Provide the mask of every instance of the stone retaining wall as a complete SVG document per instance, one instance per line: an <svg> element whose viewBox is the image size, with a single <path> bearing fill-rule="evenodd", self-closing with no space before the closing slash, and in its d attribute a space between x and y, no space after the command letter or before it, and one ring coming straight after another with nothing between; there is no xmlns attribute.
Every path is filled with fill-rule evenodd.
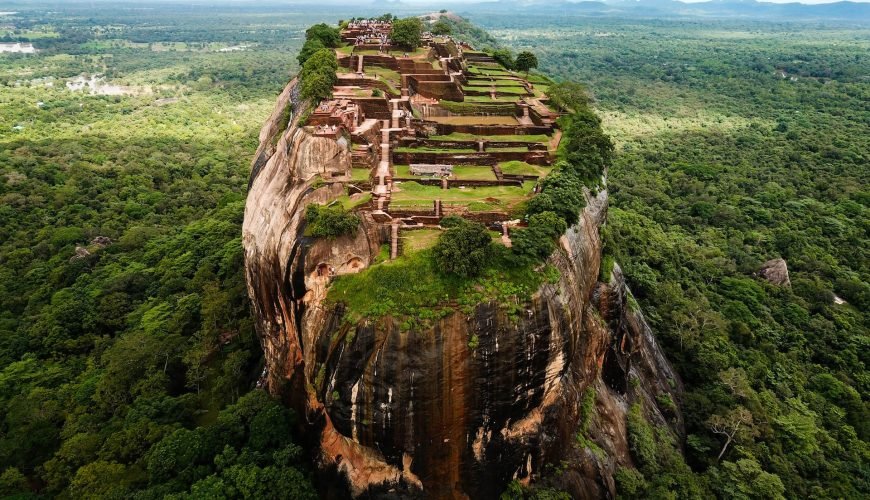
<svg viewBox="0 0 870 500"><path fill-rule="evenodd" d="M459 187L487 187L510 186L522 187L523 180L520 180L525 176L512 176L517 178L502 180L474 180L448 179L448 185L450 188ZM393 178L393 182L415 182L422 185L435 186L441 186L442 182L441 178L420 177L406 177L398 178ZM525 180L536 180L537 176Z"/></svg>
<svg viewBox="0 0 870 500"><path fill-rule="evenodd" d="M403 137L400 141L400 146L405 147L438 147L448 149L459 148L470 149L477 149L480 141L476 140L460 140L448 141L432 140L424 138L417 139L408 137ZM520 141L482 140L484 143L484 151L489 148L522 147L526 147L531 150L547 150L547 145L543 143L539 143ZM511 134L514 135L523 135L521 134Z"/></svg>
<svg viewBox="0 0 870 500"><path fill-rule="evenodd" d="M437 135L448 135L452 133L465 133L477 135L522 135L527 134L532 135L552 133L552 127L548 126L543 126L525 127L518 125L464 125L435 123L434 126L437 131Z"/></svg>
<svg viewBox="0 0 870 500"><path fill-rule="evenodd" d="M336 86L356 86L367 89L377 88L388 94L398 97L398 94L394 94L393 92L387 84L381 81L367 78L361 78L350 75L339 75Z"/></svg>
<svg viewBox="0 0 870 500"><path fill-rule="evenodd" d="M448 75L442 75L448 79L445 81L432 80L420 81L416 76L408 76L407 80L409 87L417 93L425 97L439 99L443 99L456 101L460 101L464 99L462 91L458 84L454 81L450 81Z"/></svg>
<svg viewBox="0 0 870 500"><path fill-rule="evenodd" d="M356 97L351 100L360 106L363 111L365 118L380 120L390 119L392 115L389 103L387 99L383 97Z"/></svg>
<svg viewBox="0 0 870 500"><path fill-rule="evenodd" d="M393 152L393 163L403 165L409 165L413 163L445 164L460 165L488 165L508 161L523 161L535 165L550 165L550 160L547 154L542 155L540 151L510 152L491 152L480 153L457 153L453 154L422 152Z"/></svg>

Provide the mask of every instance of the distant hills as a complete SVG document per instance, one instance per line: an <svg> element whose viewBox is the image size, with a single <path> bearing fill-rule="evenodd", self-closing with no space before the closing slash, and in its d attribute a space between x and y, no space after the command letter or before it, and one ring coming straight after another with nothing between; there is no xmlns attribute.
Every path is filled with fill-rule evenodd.
<svg viewBox="0 0 870 500"><path fill-rule="evenodd" d="M252 8L257 10L294 9L318 11L326 7L337 12L353 12L364 16L388 11L402 15L420 12L422 8L436 10L447 8L462 13L530 14L539 13L587 16L608 16L654 18L762 19L766 21L835 21L870 25L870 3L848 1L820 4L784 3L761 2L754 0L714 0L690 3L673 0L417 0L364 0L357 2L350 0L2 0L4 10L20 11L77 7L91 8L95 5L105 5L117 8L132 6L139 8L162 5L184 5L193 9L211 9L215 7Z"/></svg>
<svg viewBox="0 0 870 500"><path fill-rule="evenodd" d="M717 18L738 18L776 20L843 20L861 23L870 21L870 3L863 3L846 1L822 4L780 3L760 2L753 0L715 0L703 2L689 3L672 0L619 0L597 1L531 0L500 0L495 2L472 3L464 5L463 10L472 12L482 10L529 12L534 11L552 13L559 12L568 14L587 15L609 15L651 17L694 17Z"/></svg>

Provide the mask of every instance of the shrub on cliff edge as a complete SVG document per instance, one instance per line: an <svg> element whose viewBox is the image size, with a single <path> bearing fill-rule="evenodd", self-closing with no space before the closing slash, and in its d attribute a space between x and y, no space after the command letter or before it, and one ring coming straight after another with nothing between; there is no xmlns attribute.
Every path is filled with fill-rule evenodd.
<svg viewBox="0 0 870 500"><path fill-rule="evenodd" d="M309 57L303 66L299 75L301 82L301 93L303 98L318 101L325 99L332 95L333 86L337 78L336 73L338 66L337 60L334 52L330 49L324 49L318 50Z"/></svg>
<svg viewBox="0 0 870 500"><path fill-rule="evenodd" d="M337 205L330 207L314 204L310 204L306 209L305 218L308 225L305 232L306 236L333 238L344 235L351 234L358 228L360 221L359 217L352 213L346 212L341 205Z"/></svg>

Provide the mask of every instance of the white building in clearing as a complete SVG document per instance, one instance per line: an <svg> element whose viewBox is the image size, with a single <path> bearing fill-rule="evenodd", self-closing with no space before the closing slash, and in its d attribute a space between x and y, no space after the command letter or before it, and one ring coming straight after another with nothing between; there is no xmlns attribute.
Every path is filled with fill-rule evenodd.
<svg viewBox="0 0 870 500"><path fill-rule="evenodd" d="M0 43L0 53L19 53L32 54L38 52L31 43L24 43L17 42L13 43Z"/></svg>

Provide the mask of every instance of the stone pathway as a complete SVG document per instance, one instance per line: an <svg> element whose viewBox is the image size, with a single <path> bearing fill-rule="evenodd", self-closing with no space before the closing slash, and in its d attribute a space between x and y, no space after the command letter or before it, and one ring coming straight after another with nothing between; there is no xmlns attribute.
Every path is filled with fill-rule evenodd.
<svg viewBox="0 0 870 500"><path fill-rule="evenodd" d="M393 223L391 226L391 244L390 259L394 261L398 256L399 226L398 223Z"/></svg>
<svg viewBox="0 0 870 500"><path fill-rule="evenodd" d="M383 120L382 125L381 157L376 174L379 183L374 187L374 193L377 197L377 206L378 210L384 210L385 205L389 202L390 188L387 180L391 177L390 166L389 120Z"/></svg>

